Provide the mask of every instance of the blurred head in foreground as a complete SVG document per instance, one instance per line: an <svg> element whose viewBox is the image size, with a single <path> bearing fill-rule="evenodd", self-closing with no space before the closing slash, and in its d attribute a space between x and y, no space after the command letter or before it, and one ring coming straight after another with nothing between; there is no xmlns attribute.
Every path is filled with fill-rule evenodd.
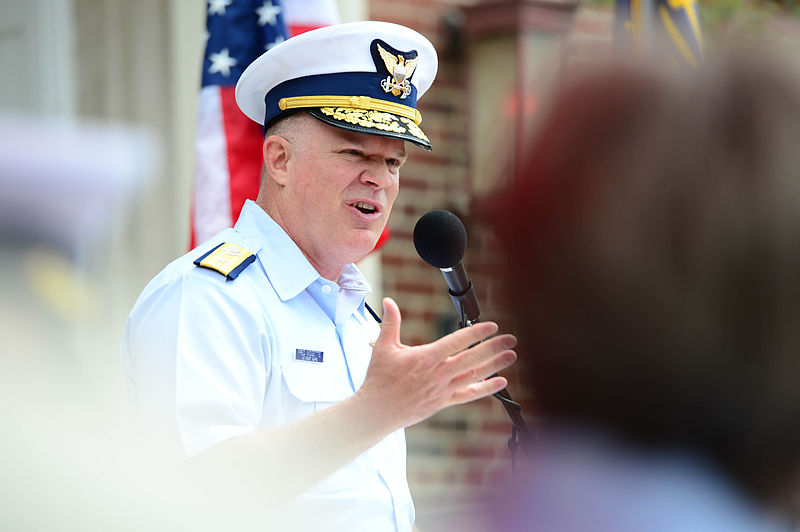
<svg viewBox="0 0 800 532"><path fill-rule="evenodd" d="M741 58L710 64L683 78L629 65L608 66L570 80L555 99L529 152L524 172L502 192L493 214L497 234L506 250L508 301L518 320L521 355L530 369L522 381L533 390L535 404L549 426L578 428L583 433L602 434L645 456L678 450L698 457L748 496L771 505L796 487L800 442L800 137L800 87L779 63Z"/></svg>

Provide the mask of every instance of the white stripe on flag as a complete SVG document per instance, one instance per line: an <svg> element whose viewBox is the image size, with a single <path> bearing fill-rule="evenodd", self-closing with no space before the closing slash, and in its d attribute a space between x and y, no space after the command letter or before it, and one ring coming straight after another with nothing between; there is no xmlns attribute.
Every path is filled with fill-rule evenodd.
<svg viewBox="0 0 800 532"><path fill-rule="evenodd" d="M340 23L338 7L335 0L289 0L283 2L284 15L284 19L288 25L295 26L322 26Z"/></svg>
<svg viewBox="0 0 800 532"><path fill-rule="evenodd" d="M195 242L202 243L224 229L232 226L227 147L221 104L220 91L218 86L208 86L201 89L199 97L198 120L198 130L196 146L196 165L194 193L194 220Z"/></svg>

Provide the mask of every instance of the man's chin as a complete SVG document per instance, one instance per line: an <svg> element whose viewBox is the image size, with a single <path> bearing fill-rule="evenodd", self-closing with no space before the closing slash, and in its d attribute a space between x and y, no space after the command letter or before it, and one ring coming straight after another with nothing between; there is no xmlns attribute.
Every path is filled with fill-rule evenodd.
<svg viewBox="0 0 800 532"><path fill-rule="evenodd" d="M369 235L363 235L363 237L353 241L350 247L353 256L358 258L352 262L358 262L373 251L380 237L380 233L376 234L371 232Z"/></svg>

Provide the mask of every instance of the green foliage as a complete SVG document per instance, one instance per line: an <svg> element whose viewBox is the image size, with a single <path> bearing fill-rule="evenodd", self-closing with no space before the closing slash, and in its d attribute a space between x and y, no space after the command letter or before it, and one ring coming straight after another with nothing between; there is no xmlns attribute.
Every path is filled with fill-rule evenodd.
<svg viewBox="0 0 800 532"><path fill-rule="evenodd" d="M756 42L771 38L769 26L770 22L778 17L795 16L800 15L800 7L797 0L698 0L698 9L704 34L712 40L723 41Z"/></svg>
<svg viewBox="0 0 800 532"><path fill-rule="evenodd" d="M700 12L703 23L713 25L729 20L742 10L744 4L744 0L704 0L698 3L698 9Z"/></svg>
<svg viewBox="0 0 800 532"><path fill-rule="evenodd" d="M723 23L743 14L747 16L752 12L760 12L765 11L772 14L779 13L793 14L800 16L800 0L698 0L698 6L704 21L714 25L718 23ZM613 6L616 0L578 0L578 3L593 6Z"/></svg>
<svg viewBox="0 0 800 532"><path fill-rule="evenodd" d="M795 42L799 39L797 30L791 31L789 35L775 35L773 21L780 18L797 19L797 25L800 25L800 0L697 0L701 26L705 44L713 47L713 43L728 43L735 42L741 45L757 45L766 41L786 40ZM613 10L616 0L575 0L580 4L606 10Z"/></svg>

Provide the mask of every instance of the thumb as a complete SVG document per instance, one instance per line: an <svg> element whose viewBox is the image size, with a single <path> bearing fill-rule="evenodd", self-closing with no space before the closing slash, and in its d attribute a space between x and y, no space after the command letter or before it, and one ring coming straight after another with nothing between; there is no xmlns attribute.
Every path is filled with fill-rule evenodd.
<svg viewBox="0 0 800 532"><path fill-rule="evenodd" d="M400 336L401 316L399 308L396 303L392 298L387 297L382 300L383 312L381 327L381 332L376 343L387 343L399 345L400 341Z"/></svg>

